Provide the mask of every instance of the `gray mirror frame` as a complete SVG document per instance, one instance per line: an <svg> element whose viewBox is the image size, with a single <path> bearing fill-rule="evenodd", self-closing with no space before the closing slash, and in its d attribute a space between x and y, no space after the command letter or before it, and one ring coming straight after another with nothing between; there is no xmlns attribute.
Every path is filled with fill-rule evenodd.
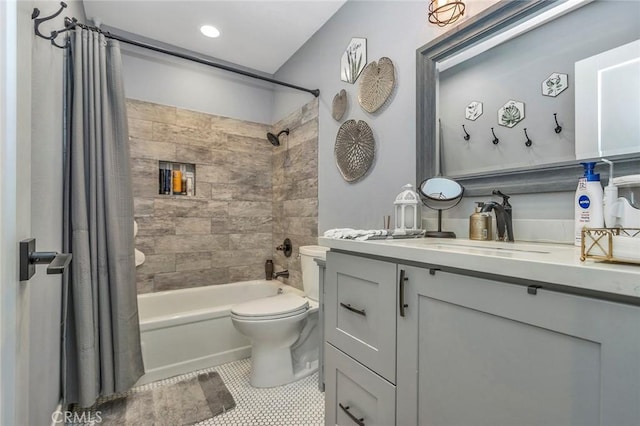
<svg viewBox="0 0 640 426"><path fill-rule="evenodd" d="M416 53L416 124L416 176L418 185L426 179L435 176L437 111L436 106L436 63L474 44L489 37L511 25L517 23L551 5L561 4L564 0L502 0L418 49ZM491 195L493 189L499 189L506 193L535 193L573 191L577 184L577 180L582 174L582 169L577 160L523 169L500 171L454 178L465 188L465 196ZM638 173L640 169L640 159L635 158L622 158L610 157L615 163L615 176ZM608 169L602 166L600 172L603 179L608 176Z"/></svg>

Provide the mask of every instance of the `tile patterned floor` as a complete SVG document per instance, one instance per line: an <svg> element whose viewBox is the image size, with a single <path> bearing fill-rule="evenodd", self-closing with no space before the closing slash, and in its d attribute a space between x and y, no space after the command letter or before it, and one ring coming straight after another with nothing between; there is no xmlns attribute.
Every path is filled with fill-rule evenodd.
<svg viewBox="0 0 640 426"><path fill-rule="evenodd" d="M236 401L236 407L228 412L197 424L201 426L286 426L320 426L324 424L324 394L318 390L318 373L314 374L291 384L275 388L263 389L252 388L249 384L250 364L250 359L244 359L219 366L212 369L218 372Z"/></svg>
<svg viewBox="0 0 640 426"><path fill-rule="evenodd" d="M236 407L228 412L195 424L199 426L322 426L324 422L324 394L318 390L318 373L314 374L291 384L275 388L261 389L251 387L249 383L250 365L250 359L243 359L207 369L197 371L144 385L130 390L135 392L163 386L194 377L203 372L217 371L236 401ZM92 425L84 424L88 426L101 426L105 423Z"/></svg>

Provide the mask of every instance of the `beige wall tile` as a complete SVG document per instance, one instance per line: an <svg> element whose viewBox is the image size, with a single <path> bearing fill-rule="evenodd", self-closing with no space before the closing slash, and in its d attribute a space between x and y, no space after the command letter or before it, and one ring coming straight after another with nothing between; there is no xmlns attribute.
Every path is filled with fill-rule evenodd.
<svg viewBox="0 0 640 426"><path fill-rule="evenodd" d="M272 233L272 218L270 214L269 216L257 217L229 217L229 225L228 223L229 233Z"/></svg>
<svg viewBox="0 0 640 426"><path fill-rule="evenodd" d="M176 254L176 271L202 270L206 270L212 268L211 257L211 252L197 252L195 253L180 253Z"/></svg>
<svg viewBox="0 0 640 426"><path fill-rule="evenodd" d="M133 181L132 188L134 197L138 197L147 198L152 197L158 194L158 183L159 185L157 174L154 175L157 177L149 176L137 176Z"/></svg>
<svg viewBox="0 0 640 426"><path fill-rule="evenodd" d="M238 135L229 134L227 138L228 142L227 148L229 151L240 152L254 156L263 156L269 160L274 148L268 140L265 132L262 136L257 138Z"/></svg>
<svg viewBox="0 0 640 426"><path fill-rule="evenodd" d="M136 139L132 138L130 141L130 154L132 158L144 158L168 161L175 161L176 147L174 143L168 143L149 141L141 139Z"/></svg>
<svg viewBox="0 0 640 426"><path fill-rule="evenodd" d="M232 185L225 183L211 183L211 199L219 201L229 201L233 199L233 192L234 190Z"/></svg>
<svg viewBox="0 0 640 426"><path fill-rule="evenodd" d="M229 236L220 234L213 235L176 235L160 236L156 237L156 253L180 253L201 252L217 250L221 250L229 248Z"/></svg>
<svg viewBox="0 0 640 426"><path fill-rule="evenodd" d="M135 248L142 252L146 255L154 254L156 245L154 236L135 236Z"/></svg>
<svg viewBox="0 0 640 426"><path fill-rule="evenodd" d="M127 99L126 104L128 117L131 118L175 124L176 120L176 108L174 107L157 104L131 99Z"/></svg>
<svg viewBox="0 0 640 426"><path fill-rule="evenodd" d="M308 199L286 200L283 203L283 210L282 214L286 217L317 217L318 213L318 202L317 198L306 198Z"/></svg>
<svg viewBox="0 0 640 426"><path fill-rule="evenodd" d="M211 125L211 115L209 114L177 108L176 111L176 124L180 126L196 128L197 129L210 129Z"/></svg>
<svg viewBox="0 0 640 426"><path fill-rule="evenodd" d="M266 138L266 134L271 127L264 124L241 121L226 117L212 116L211 125L212 130L217 130L229 134L257 138Z"/></svg>
<svg viewBox="0 0 640 426"><path fill-rule="evenodd" d="M250 248L234 250L215 251L211 253L211 262L213 267L224 267L250 265L261 265L264 276L264 265L266 260L272 257L271 254L271 246L258 248Z"/></svg>
<svg viewBox="0 0 640 426"><path fill-rule="evenodd" d="M175 254L152 254L146 255L145 253L145 262L141 265L137 267L136 272L140 274L154 274L166 272L174 272L176 268Z"/></svg>
<svg viewBox="0 0 640 426"><path fill-rule="evenodd" d="M200 200L192 197L174 196L165 196L162 198L156 198L154 201L154 207L155 215L166 217L211 217L208 210L209 202L206 200Z"/></svg>
<svg viewBox="0 0 640 426"><path fill-rule="evenodd" d="M196 177L196 184L194 198L199 199L210 200L212 192L212 184L207 182L202 181L198 181L197 176Z"/></svg>
<svg viewBox="0 0 640 426"><path fill-rule="evenodd" d="M289 137L289 148L290 148L308 141L316 140L318 136L318 123L317 119L313 119L298 127L291 130Z"/></svg>
<svg viewBox="0 0 640 426"><path fill-rule="evenodd" d="M258 265L256 266L249 265L245 266L229 267L229 276L230 282L238 282L251 280L262 279L264 278L264 269Z"/></svg>
<svg viewBox="0 0 640 426"><path fill-rule="evenodd" d="M272 214L272 202L268 201L267 202L239 201L238 202L229 203L229 217L248 217L263 216Z"/></svg>
<svg viewBox="0 0 640 426"><path fill-rule="evenodd" d="M152 216L154 213L154 199L149 197L148 198L140 197L134 197L134 215L136 218L144 216Z"/></svg>
<svg viewBox="0 0 640 426"><path fill-rule="evenodd" d="M272 246L272 236L271 231L267 233L234 234L229 234L229 250L239 250L257 248L264 248Z"/></svg>
<svg viewBox="0 0 640 426"><path fill-rule="evenodd" d="M176 124L169 124L165 122L153 122L152 129L152 140L156 142L166 142L174 144L177 142L176 131Z"/></svg>
<svg viewBox="0 0 640 426"><path fill-rule="evenodd" d="M202 165L198 164L196 167L196 183L201 182L218 183L225 184L229 183L229 179L231 172L231 167L223 167L215 165Z"/></svg>
<svg viewBox="0 0 640 426"><path fill-rule="evenodd" d="M271 126L133 100L127 100L131 142L132 172L134 179L134 206L140 233L136 239L136 247L147 255L148 261L137 272L139 293L264 278L264 261L273 258L278 270L288 268L292 276L285 282L301 288L300 261L296 259L299 245L315 244L317 229L317 126L318 100L314 100ZM158 160L196 164L196 197L158 195ZM265 133L270 130L277 132L286 127L290 127L290 137L283 136L283 146L271 147ZM286 258L274 249L286 236L294 242L294 257Z"/></svg>
<svg viewBox="0 0 640 426"><path fill-rule="evenodd" d="M297 235L304 236L309 236L313 237L317 236L317 217L292 217L285 219L285 226L286 232Z"/></svg>
<svg viewBox="0 0 640 426"><path fill-rule="evenodd" d="M132 138L151 140L152 138L152 121L129 118L128 123L129 137Z"/></svg>
<svg viewBox="0 0 640 426"><path fill-rule="evenodd" d="M138 236L145 236L168 235L175 235L176 231L176 223L175 218L164 216L149 216L136 218L138 225Z"/></svg>
<svg viewBox="0 0 640 426"><path fill-rule="evenodd" d="M136 279L137 293L140 294L150 293L154 291L154 274L136 274Z"/></svg>
<svg viewBox="0 0 640 426"><path fill-rule="evenodd" d="M175 223L175 235L186 235L211 234L211 218L200 218L182 217L178 217L171 220Z"/></svg>
<svg viewBox="0 0 640 426"><path fill-rule="evenodd" d="M176 147L176 161L185 163L200 164L210 164L213 160L212 152L210 148L204 146L192 145L182 145L178 144ZM198 177L197 173L199 168L196 165L196 181Z"/></svg>

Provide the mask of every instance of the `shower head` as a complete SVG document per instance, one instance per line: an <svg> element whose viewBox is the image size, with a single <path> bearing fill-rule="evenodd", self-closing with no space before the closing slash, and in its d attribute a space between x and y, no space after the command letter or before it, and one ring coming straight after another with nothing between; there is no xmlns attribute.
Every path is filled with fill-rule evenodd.
<svg viewBox="0 0 640 426"><path fill-rule="evenodd" d="M289 135L290 131L288 128L281 131L276 135L274 133L268 132L267 134L267 138L272 145L275 146L279 146L280 144L279 138L283 133L287 135Z"/></svg>

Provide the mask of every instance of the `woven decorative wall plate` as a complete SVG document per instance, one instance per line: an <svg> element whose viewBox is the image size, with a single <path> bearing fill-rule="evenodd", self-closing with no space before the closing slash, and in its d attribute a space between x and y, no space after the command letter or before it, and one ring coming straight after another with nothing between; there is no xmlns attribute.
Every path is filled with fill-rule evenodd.
<svg viewBox="0 0 640 426"><path fill-rule="evenodd" d="M347 92L343 89L334 96L332 106L332 116L336 121L340 121L344 115L346 111L347 105Z"/></svg>
<svg viewBox="0 0 640 426"><path fill-rule="evenodd" d="M334 150L334 154L337 166L344 179L348 182L352 182L356 181L365 175L372 165L375 157L375 140L371 129L365 121L346 120L340 127L337 134Z"/></svg>
<svg viewBox="0 0 640 426"><path fill-rule="evenodd" d="M396 83L394 66L392 61L388 57L383 57L377 62L373 61L366 66L360 77L360 82L358 100L363 109L370 113L373 113L383 106L392 93Z"/></svg>

